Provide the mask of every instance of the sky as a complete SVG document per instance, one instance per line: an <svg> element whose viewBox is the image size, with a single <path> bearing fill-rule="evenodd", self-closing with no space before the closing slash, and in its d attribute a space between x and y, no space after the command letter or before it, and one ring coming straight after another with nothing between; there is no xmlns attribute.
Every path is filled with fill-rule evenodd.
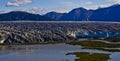
<svg viewBox="0 0 120 61"><path fill-rule="evenodd" d="M2 13L12 11L25 11L34 13L43 14L47 12L54 11L64 13L64 12L68 12L73 9L75 8L82 7L86 8L87 9L95 9L99 7L107 7L115 4L119 4L120 2L120 0L0 0L0 13Z"/></svg>

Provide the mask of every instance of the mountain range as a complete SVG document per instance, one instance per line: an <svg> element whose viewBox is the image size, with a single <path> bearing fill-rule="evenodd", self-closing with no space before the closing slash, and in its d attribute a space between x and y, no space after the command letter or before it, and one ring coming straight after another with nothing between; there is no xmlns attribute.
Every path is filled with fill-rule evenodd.
<svg viewBox="0 0 120 61"><path fill-rule="evenodd" d="M88 10L84 8L80 7L81 8L76 8L67 13L50 12L48 12L48 13L44 15L34 14L29 13L20 11L13 11L8 13L0 14L0 20L4 21L6 20L10 21L8 20L12 21L17 20L32 20L36 21L34 20L41 21L51 21L49 20L58 21L115 21L119 22L120 20L120 5L118 4L114 4L116 5L111 5L113 6L103 8L99 8L95 10Z"/></svg>
<svg viewBox="0 0 120 61"><path fill-rule="evenodd" d="M118 4L114 5L113 5L109 7L103 8L99 8L95 10L88 10L84 8L78 8L74 9L67 13L61 13L51 12L44 15L45 16L49 18L51 18L57 20L61 20L65 21L63 20L68 21L120 21L120 5Z"/></svg>
<svg viewBox="0 0 120 61"><path fill-rule="evenodd" d="M47 18L49 17L42 16L38 14L34 14L21 11L12 11L12 12L1 14L0 15L0 20L3 21L22 21L20 20L25 21L29 20L28 21L32 20L37 21L49 21L47 20L51 21L53 19Z"/></svg>

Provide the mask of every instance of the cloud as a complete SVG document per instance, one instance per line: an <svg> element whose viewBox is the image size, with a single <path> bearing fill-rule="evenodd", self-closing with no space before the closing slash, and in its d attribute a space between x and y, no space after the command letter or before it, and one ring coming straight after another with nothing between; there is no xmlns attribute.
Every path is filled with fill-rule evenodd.
<svg viewBox="0 0 120 61"><path fill-rule="evenodd" d="M14 2L15 3L9 2L8 1L7 6L21 6L19 4Z"/></svg>
<svg viewBox="0 0 120 61"><path fill-rule="evenodd" d="M34 7L32 8L19 10L16 11L23 11L35 14L38 14L43 15L49 12L53 11L63 13L69 12L71 9L69 8L44 8Z"/></svg>
<svg viewBox="0 0 120 61"><path fill-rule="evenodd" d="M48 10L43 8L35 7L32 8L20 10L21 11L30 12L28 13L38 14L42 15L48 12Z"/></svg>
<svg viewBox="0 0 120 61"><path fill-rule="evenodd" d="M62 13L66 13L70 11L72 11L70 10L74 8L47 8L51 11L53 11Z"/></svg>
<svg viewBox="0 0 120 61"><path fill-rule="evenodd" d="M91 1L84 3L86 4L92 4L94 2L89 2Z"/></svg>
<svg viewBox="0 0 120 61"><path fill-rule="evenodd" d="M18 6L27 4L32 3L32 0L15 0L11 2L7 2L6 6L13 6L18 7Z"/></svg>
<svg viewBox="0 0 120 61"><path fill-rule="evenodd" d="M120 4L120 0L108 0L106 1L115 3Z"/></svg>
<svg viewBox="0 0 120 61"><path fill-rule="evenodd" d="M100 8L108 7L112 5L110 4L101 4L101 5L89 6L85 7L86 9L90 9L94 10Z"/></svg>

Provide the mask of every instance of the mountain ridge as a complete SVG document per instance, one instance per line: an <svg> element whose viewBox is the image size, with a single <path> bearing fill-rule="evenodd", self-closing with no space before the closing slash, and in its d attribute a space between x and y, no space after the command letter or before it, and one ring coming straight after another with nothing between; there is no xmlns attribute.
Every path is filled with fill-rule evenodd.
<svg viewBox="0 0 120 61"><path fill-rule="evenodd" d="M99 8L95 10L88 10L84 8L80 7L81 8L76 8L65 14L66 15L60 16L62 17L58 19L58 18L56 19L63 21L120 21L120 16L119 18L120 14L119 12L120 10L120 4L116 4L108 7L103 8ZM49 17L45 15L49 15L50 14L48 13L43 16L45 16L49 18L52 18L49 16ZM53 18L51 19L55 19L57 18ZM53 15L55 15L54 13Z"/></svg>
<svg viewBox="0 0 120 61"><path fill-rule="evenodd" d="M81 8L76 8L67 13L62 13L51 11L53 12L49 12L44 15L34 14L22 11L12 11L7 13L1 14L0 15L0 20L3 21L12 21L23 20L27 21L25 20L40 21L109 21L120 22L120 16L119 18L120 14L120 11L119 13L120 9L120 4L116 4L108 7L103 8L99 8L95 10L88 10L84 8L80 7Z"/></svg>
<svg viewBox="0 0 120 61"><path fill-rule="evenodd" d="M27 20L40 21L48 21L49 19L49 21L53 20L44 16L42 16L38 14L34 14L22 11L12 11L7 13L1 14L0 15L0 20L3 21L14 21L23 20Z"/></svg>

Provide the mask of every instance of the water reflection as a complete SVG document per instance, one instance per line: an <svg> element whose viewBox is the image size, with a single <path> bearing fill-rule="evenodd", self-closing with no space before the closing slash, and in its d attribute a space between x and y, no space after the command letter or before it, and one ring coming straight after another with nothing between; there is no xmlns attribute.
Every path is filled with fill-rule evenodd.
<svg viewBox="0 0 120 61"><path fill-rule="evenodd" d="M40 49L34 46L25 46L21 45L23 46L12 45L10 46L0 46L0 51L8 51L6 50L12 51L10 50L15 51L32 51L36 49Z"/></svg>
<svg viewBox="0 0 120 61"><path fill-rule="evenodd" d="M5 55L13 53L17 53L17 54L21 53L25 53L28 52L26 53L34 52L34 51L39 49L39 47L31 45L25 45L27 46L23 45L19 46L20 45L11 45L9 46L0 46L0 55Z"/></svg>

